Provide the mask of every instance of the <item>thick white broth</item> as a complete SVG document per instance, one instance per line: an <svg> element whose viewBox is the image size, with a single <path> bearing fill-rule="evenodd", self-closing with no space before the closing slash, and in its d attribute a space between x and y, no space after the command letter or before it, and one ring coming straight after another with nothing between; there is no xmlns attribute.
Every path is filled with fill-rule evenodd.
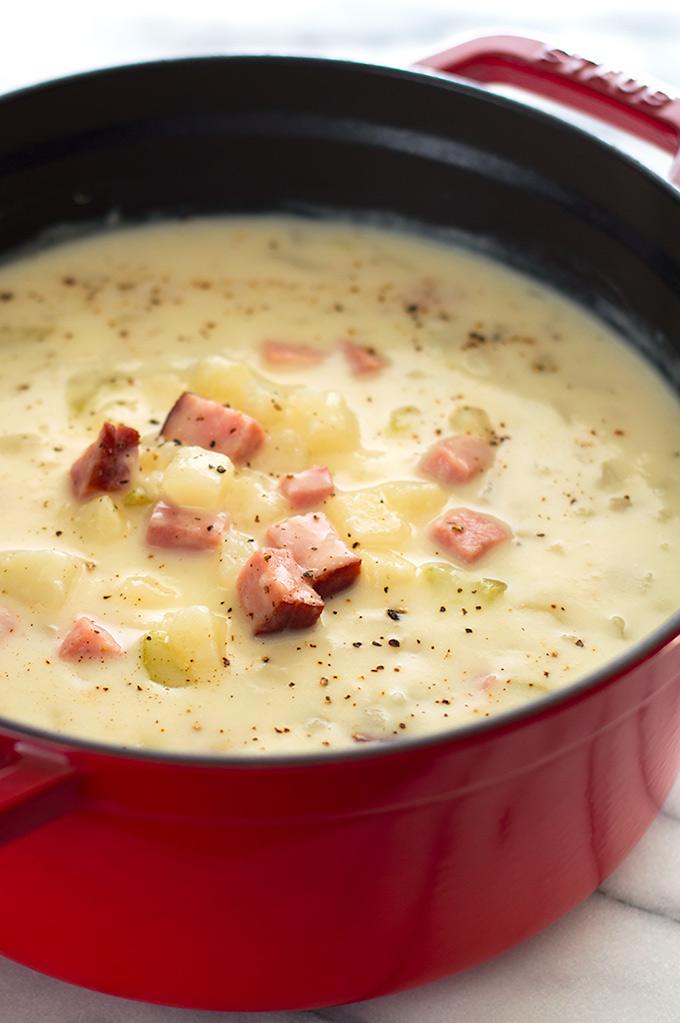
<svg viewBox="0 0 680 1023"><path fill-rule="evenodd" d="M0 714L24 723L127 746L211 753L258 753L329 749L431 733L492 715L564 687L640 640L676 610L680 524L680 404L651 369L601 323L548 289L473 254L403 234L343 224L266 217L188 221L114 232L52 248L0 269L0 485L3 503L0 599L16 625L0 642ZM236 594L236 576L270 525L295 514L277 488L280 474L327 464L336 492L318 507L363 560L358 582L329 599L316 626L255 637ZM176 399L186 389L238 408L262 422L267 440L254 458L205 487L168 470L180 448L158 440L159 427ZM70 490L68 470L107 419L131 425L142 434L141 471L129 491L78 502ZM224 550L194 552L150 548L144 540L151 502L180 494L230 514ZM495 456L492 466L465 484L441 487L418 471L419 458L437 441L489 421ZM460 566L431 540L430 525L447 507L482 511L506 523L513 535L470 566ZM150 677L143 644L177 610L199 607L185 618L179 647L197 649L190 679L166 686ZM78 615L92 615L124 648L123 656L74 662L59 657L59 646ZM268 338L310 345L327 354L318 364L283 369L265 362L260 345ZM365 378L352 375L339 342L349 339L383 353L386 368Z"/></svg>

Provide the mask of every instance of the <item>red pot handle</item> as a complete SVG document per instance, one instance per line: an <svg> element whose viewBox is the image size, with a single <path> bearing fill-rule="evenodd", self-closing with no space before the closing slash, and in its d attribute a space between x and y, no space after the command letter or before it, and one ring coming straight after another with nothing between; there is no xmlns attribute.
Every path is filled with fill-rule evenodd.
<svg viewBox="0 0 680 1023"><path fill-rule="evenodd" d="M66 812L75 804L78 775L66 757L34 748L25 742L17 742L11 751L9 762L0 767L0 844L33 829Z"/></svg>
<svg viewBox="0 0 680 1023"><path fill-rule="evenodd" d="M423 66L483 82L512 84L540 94L626 130L674 154L675 158L670 173L671 180L680 186L680 100L625 74L533 39L516 36L490 36L469 41L418 62L416 66Z"/></svg>

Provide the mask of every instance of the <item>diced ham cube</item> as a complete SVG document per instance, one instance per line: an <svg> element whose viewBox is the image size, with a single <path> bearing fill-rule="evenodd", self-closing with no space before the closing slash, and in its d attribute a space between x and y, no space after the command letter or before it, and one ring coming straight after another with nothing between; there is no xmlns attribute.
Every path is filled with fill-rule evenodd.
<svg viewBox="0 0 680 1023"><path fill-rule="evenodd" d="M361 568L361 558L347 547L323 513L310 513L305 515L291 517L270 527L266 535L267 543L276 548L286 548L303 570L305 576L317 592L324 596L329 596L349 586L356 580Z"/></svg>
<svg viewBox="0 0 680 1023"><path fill-rule="evenodd" d="M440 483L447 485L467 482L491 466L495 453L492 446L477 436L461 434L439 442L424 455L419 464L420 471Z"/></svg>
<svg viewBox="0 0 680 1023"><path fill-rule="evenodd" d="M110 657L122 655L124 651L122 647L108 631L91 618L82 615L75 622L59 648L59 655L62 659L72 661L93 660L98 659L103 660Z"/></svg>
<svg viewBox="0 0 680 1023"><path fill-rule="evenodd" d="M359 376L375 374L382 370L387 364L385 358L373 347L360 345L346 339L341 343L341 347L350 369L354 375Z"/></svg>
<svg viewBox="0 0 680 1023"><path fill-rule="evenodd" d="M264 441L265 433L261 425L254 419L246 414L190 392L185 392L178 399L168 415L160 431L165 438L219 452L238 462L246 461L256 452Z"/></svg>
<svg viewBox="0 0 680 1023"><path fill-rule="evenodd" d="M293 368L316 365L326 358L327 353L320 349L311 346L279 340L267 340L262 343L261 349L264 360L270 364L283 368L289 367Z"/></svg>
<svg viewBox="0 0 680 1023"><path fill-rule="evenodd" d="M461 562L468 563L475 562L495 546L511 537L511 531L505 524L492 517L470 509L457 508L448 510L432 524L430 534L437 546Z"/></svg>
<svg viewBox="0 0 680 1023"><path fill-rule="evenodd" d="M257 635L291 629L307 628L316 622L324 607L323 601L305 578L302 570L288 550L265 548L255 552L244 566L238 577L237 586L240 602L247 616L252 620L253 632Z"/></svg>
<svg viewBox="0 0 680 1023"><path fill-rule="evenodd" d="M205 550L217 548L228 525L228 518L225 512L215 513L201 509L176 506L160 500L153 508L148 524L146 536L147 545L155 547L190 550Z"/></svg>
<svg viewBox="0 0 680 1023"><path fill-rule="evenodd" d="M0 640L3 639L15 630L17 623L17 618L10 610L4 607L0 606Z"/></svg>
<svg viewBox="0 0 680 1023"><path fill-rule="evenodd" d="M107 421L103 424L97 438L72 465L70 475L73 492L78 499L85 500L100 492L122 491L128 488L138 465L138 455L139 433L134 429L123 424L116 424Z"/></svg>
<svg viewBox="0 0 680 1023"><path fill-rule="evenodd" d="M293 508L303 509L318 504L333 493L333 482L329 469L325 467L313 467L297 473L285 474L279 479L279 488L281 492Z"/></svg>

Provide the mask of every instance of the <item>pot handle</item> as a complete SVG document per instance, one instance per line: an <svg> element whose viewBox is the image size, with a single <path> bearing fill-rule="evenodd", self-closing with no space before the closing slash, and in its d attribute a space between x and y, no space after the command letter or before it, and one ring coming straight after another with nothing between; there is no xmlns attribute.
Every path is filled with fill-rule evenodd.
<svg viewBox="0 0 680 1023"><path fill-rule="evenodd" d="M36 748L25 742L16 742L9 755L9 762L0 763L0 845L67 812L75 805L78 776L76 771L65 756Z"/></svg>
<svg viewBox="0 0 680 1023"><path fill-rule="evenodd" d="M482 82L511 84L542 95L628 131L674 154L675 158L670 173L671 181L680 186L680 98L675 98L626 74L535 40L517 36L490 36L471 40L417 62L416 67L424 67Z"/></svg>

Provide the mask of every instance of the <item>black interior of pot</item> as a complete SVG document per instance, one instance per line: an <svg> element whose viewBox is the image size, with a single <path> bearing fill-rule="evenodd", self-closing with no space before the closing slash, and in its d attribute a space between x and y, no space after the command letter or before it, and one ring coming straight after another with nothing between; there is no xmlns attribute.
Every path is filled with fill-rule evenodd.
<svg viewBox="0 0 680 1023"><path fill-rule="evenodd" d="M230 211L291 209L396 215L480 247L556 285L609 320L648 353L677 387L680 383L680 198L668 187L613 150L568 125L510 101L426 75L345 63L289 58L206 58L157 63L88 74L16 93L0 100L0 251L10 255L58 225L91 228L114 213L124 220Z"/></svg>

